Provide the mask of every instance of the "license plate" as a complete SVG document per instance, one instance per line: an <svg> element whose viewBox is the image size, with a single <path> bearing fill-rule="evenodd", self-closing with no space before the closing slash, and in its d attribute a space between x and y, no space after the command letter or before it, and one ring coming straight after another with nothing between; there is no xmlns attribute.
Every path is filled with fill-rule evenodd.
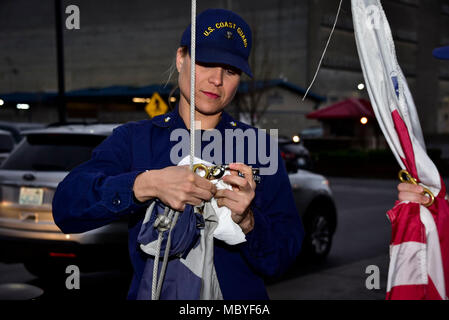
<svg viewBox="0 0 449 320"><path fill-rule="evenodd" d="M24 205L41 206L43 202L43 196L44 190L41 188L33 188L21 187L20 190L19 203L20 205Z"/></svg>

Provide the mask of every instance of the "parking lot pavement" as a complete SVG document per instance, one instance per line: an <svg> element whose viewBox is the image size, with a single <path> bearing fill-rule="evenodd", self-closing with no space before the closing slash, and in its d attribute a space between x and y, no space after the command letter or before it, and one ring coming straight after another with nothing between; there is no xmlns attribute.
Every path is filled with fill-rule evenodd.
<svg viewBox="0 0 449 320"><path fill-rule="evenodd" d="M388 251L391 234L391 226L385 214L388 210L392 208L397 198L397 180L341 178L329 177L330 185L335 197L339 221L330 254L325 263L298 268L282 281L269 285L268 290L271 299L322 299L336 300L340 299L381 300L385 298L389 259ZM370 290L366 288L365 282L370 275L366 273L366 268L371 265L377 266L379 270L379 289ZM445 184L449 186L449 178L444 177Z"/></svg>
<svg viewBox="0 0 449 320"><path fill-rule="evenodd" d="M386 285L388 270L388 264L389 260L387 254L332 268L327 269L319 272L311 273L270 285L267 287L270 299L277 300L358 300L381 300L385 299ZM379 289L367 289L365 282L372 273L366 273L366 268L371 265L379 266Z"/></svg>

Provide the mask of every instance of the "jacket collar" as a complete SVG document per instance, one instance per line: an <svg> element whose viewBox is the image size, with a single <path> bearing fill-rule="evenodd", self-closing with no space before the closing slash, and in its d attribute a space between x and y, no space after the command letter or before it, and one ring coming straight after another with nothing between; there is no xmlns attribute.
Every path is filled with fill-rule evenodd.
<svg viewBox="0 0 449 320"><path fill-rule="evenodd" d="M179 114L178 105L176 105L174 109L166 114L157 116L152 119L153 124L159 127L163 128L167 128L171 127L175 124L181 122L183 125L184 123L182 119Z"/></svg>
<svg viewBox="0 0 449 320"><path fill-rule="evenodd" d="M179 113L179 105L177 104L174 109L170 112L153 118L152 122L155 125L162 128L171 128L173 129L178 128L182 128L188 130L182 118ZM241 127L239 122L235 121L233 117L228 114L227 112L223 111L220 120L215 129L222 131L226 129L235 129Z"/></svg>

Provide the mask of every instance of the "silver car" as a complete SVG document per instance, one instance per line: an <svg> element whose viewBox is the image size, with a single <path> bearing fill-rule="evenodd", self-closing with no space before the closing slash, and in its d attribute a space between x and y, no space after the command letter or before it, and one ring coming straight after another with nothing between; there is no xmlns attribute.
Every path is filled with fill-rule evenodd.
<svg viewBox="0 0 449 320"><path fill-rule="evenodd" d="M293 192L297 209L302 219L305 230L305 237L302 249L302 256L317 262L322 261L328 254L331 248L333 236L336 230L337 224L337 212L328 180L323 176L306 170L298 169L297 173L289 173L289 178Z"/></svg>
<svg viewBox="0 0 449 320"><path fill-rule="evenodd" d="M69 264L77 264L85 271L122 266L129 267L127 244L128 229L126 220L116 222L91 231L79 234L63 234L53 221L51 204L57 184L75 167L90 158L92 150L108 136L117 125L67 125L24 132L25 137L13 151L0 169L0 260L7 262L23 262L30 272L39 276L53 275ZM324 258L330 250L331 242L336 225L336 212L328 182L324 177L304 170L300 170L289 174L297 206L303 219L306 230L306 241L303 249L310 256L316 258Z"/></svg>
<svg viewBox="0 0 449 320"><path fill-rule="evenodd" d="M92 150L108 136L117 125L69 125L28 131L23 133L25 137L16 147L0 168L0 259L7 262L23 262L30 272L37 275L48 275L68 264L81 264L85 270L94 270L118 261L128 261L127 253L120 257L117 253L127 251L127 223L117 223L108 225L101 228L80 234L63 234L53 221L51 204L57 186L71 169L90 158Z"/></svg>

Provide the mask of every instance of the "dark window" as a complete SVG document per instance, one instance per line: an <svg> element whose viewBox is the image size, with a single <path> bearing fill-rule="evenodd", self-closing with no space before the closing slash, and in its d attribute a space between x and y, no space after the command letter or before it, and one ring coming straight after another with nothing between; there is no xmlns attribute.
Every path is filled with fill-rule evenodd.
<svg viewBox="0 0 449 320"><path fill-rule="evenodd" d="M12 136L9 134L0 134L0 152L9 152L13 149L14 145L14 142Z"/></svg>
<svg viewBox="0 0 449 320"><path fill-rule="evenodd" d="M78 165L90 159L93 149L103 141L107 137L101 136L78 134L30 134L8 158L2 165L2 169L25 170L50 171L69 171Z"/></svg>

